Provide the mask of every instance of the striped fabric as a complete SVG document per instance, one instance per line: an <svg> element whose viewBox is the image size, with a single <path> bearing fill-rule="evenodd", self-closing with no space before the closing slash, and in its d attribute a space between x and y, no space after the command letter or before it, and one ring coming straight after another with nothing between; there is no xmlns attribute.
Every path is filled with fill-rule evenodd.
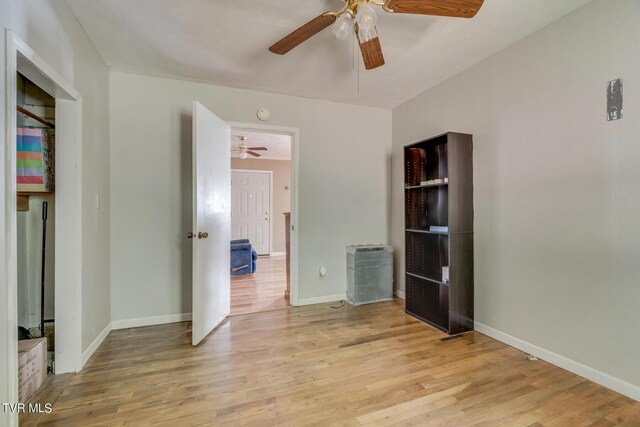
<svg viewBox="0 0 640 427"><path fill-rule="evenodd" d="M17 131L17 191L45 191L45 186L43 166L43 141L42 131L38 129L18 128Z"/></svg>

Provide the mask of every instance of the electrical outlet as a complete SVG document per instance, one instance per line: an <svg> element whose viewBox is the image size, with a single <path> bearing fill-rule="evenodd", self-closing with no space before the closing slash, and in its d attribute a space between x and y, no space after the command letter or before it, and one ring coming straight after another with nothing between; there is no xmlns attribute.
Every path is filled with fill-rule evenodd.
<svg viewBox="0 0 640 427"><path fill-rule="evenodd" d="M325 277L326 273L326 268L324 267L320 267L319 270L319 274L321 278Z"/></svg>

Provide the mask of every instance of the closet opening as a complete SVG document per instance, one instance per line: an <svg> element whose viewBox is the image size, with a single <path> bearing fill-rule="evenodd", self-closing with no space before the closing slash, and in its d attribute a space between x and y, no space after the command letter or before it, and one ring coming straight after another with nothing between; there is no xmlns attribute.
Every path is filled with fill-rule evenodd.
<svg viewBox="0 0 640 427"><path fill-rule="evenodd" d="M16 192L17 214L17 291L19 401L25 401L40 387L47 377L55 373L55 266L56 212L55 179L56 170L55 140L56 102L52 96L19 72L16 77Z"/></svg>
<svg viewBox="0 0 640 427"><path fill-rule="evenodd" d="M2 344L7 350L5 373L8 402L29 404L56 391L78 371L94 350L90 341L83 345L82 328L82 198L81 185L82 99L80 94L19 37L6 29L7 50L3 99L5 107L4 157L6 168L4 200L0 204L4 210L5 260L6 297L2 302L8 315ZM6 416L12 425L18 423L18 413L11 413ZM20 413L20 423L30 424L29 413Z"/></svg>

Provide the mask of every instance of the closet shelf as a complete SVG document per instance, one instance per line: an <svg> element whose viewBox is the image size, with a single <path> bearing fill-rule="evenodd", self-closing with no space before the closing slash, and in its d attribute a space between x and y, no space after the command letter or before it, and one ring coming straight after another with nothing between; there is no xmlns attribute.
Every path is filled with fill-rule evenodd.
<svg viewBox="0 0 640 427"><path fill-rule="evenodd" d="M55 195L55 192L46 192L24 191L19 191L16 193L17 209L18 212L25 212L29 211L29 201L31 196L50 196Z"/></svg>
<svg viewBox="0 0 640 427"><path fill-rule="evenodd" d="M48 192L42 191L43 192L35 191L17 191L17 195L20 196L40 196L55 195L55 192L51 192L47 191Z"/></svg>
<svg viewBox="0 0 640 427"><path fill-rule="evenodd" d="M449 235L449 233L447 232L431 231L427 230L411 229L407 229L404 231L412 233L433 234L438 235Z"/></svg>
<svg viewBox="0 0 640 427"><path fill-rule="evenodd" d="M442 282L425 276L409 272L406 272L407 275L410 276L427 281L438 284L448 286L448 284Z"/></svg>

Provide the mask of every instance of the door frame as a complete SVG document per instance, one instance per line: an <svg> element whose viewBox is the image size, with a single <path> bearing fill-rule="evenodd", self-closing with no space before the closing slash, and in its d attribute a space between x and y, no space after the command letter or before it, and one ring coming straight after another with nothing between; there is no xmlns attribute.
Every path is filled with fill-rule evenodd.
<svg viewBox="0 0 640 427"><path fill-rule="evenodd" d="M293 306L299 306L299 224L298 220L299 206L299 164L300 142L300 132L299 128L264 124L260 123L251 123L228 121L229 125L234 129L268 133L285 134L291 136L291 209L290 252L290 304Z"/></svg>
<svg viewBox="0 0 640 427"><path fill-rule="evenodd" d="M269 256L272 256L273 252L273 221L272 217L273 213L273 171L265 170L239 169L231 169L232 176L233 178L233 172L254 173L258 173L269 174L269 183L270 197L269 214Z"/></svg>
<svg viewBox="0 0 640 427"><path fill-rule="evenodd" d="M77 372L82 368L82 300L81 290L82 270L82 211L81 180L82 98L75 88L50 66L30 47L10 30L6 28L6 59L5 132L4 151L5 175L4 196L6 272L2 280L6 286L6 299L8 320L4 334L7 338L7 383L9 400L17 403L18 395L17 351L17 223L16 188L16 111L17 97L16 76L19 71L56 99L56 121L58 125L56 131L57 154L56 187L56 233L67 236L62 247L62 239L56 239L55 282L56 356L56 373Z"/></svg>

